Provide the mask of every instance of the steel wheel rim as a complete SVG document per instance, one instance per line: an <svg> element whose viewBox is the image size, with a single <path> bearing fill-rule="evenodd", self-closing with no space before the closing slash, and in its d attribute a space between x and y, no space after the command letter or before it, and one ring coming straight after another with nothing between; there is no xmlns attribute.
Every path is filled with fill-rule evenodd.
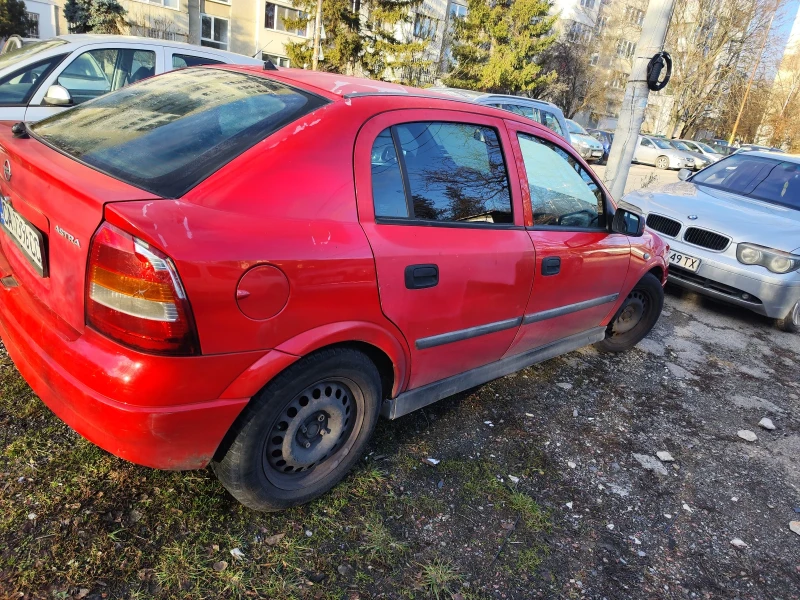
<svg viewBox="0 0 800 600"><path fill-rule="evenodd" d="M665 166L668 166L668 161L669 160L661 158L663 159L658 159L657 164L658 167L663 169L667 167Z"/></svg>
<svg viewBox="0 0 800 600"><path fill-rule="evenodd" d="M613 335L622 335L628 333L641 323L645 319L652 307L649 295L643 291L635 288L628 296L612 326L612 331Z"/></svg>
<svg viewBox="0 0 800 600"><path fill-rule="evenodd" d="M351 380L342 378L326 378L308 386L286 403L270 427L262 453L264 475L274 486L286 490L297 490L314 484L331 473L351 451L362 425L364 409L364 398L358 385Z"/></svg>

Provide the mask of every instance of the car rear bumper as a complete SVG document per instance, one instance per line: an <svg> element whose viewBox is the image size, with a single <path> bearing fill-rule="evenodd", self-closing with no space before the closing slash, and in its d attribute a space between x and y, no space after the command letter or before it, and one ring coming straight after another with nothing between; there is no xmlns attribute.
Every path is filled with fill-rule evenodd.
<svg viewBox="0 0 800 600"><path fill-rule="evenodd" d="M673 265L669 266L669 281L687 289L743 307L771 318L782 318L787 316L800 299L800 279L795 274L777 276L762 268L727 264L729 257L669 239L670 251L674 251L702 259L697 273ZM760 275L757 271L762 269L764 273Z"/></svg>
<svg viewBox="0 0 800 600"><path fill-rule="evenodd" d="M88 328L82 333L76 332L22 287L15 286L6 260L0 250L0 336L10 357L33 390L54 413L82 436L116 456L149 467L174 470L201 468L208 464L230 426L250 398L222 398L224 390L265 352L199 357L165 357L142 354L123 347Z"/></svg>

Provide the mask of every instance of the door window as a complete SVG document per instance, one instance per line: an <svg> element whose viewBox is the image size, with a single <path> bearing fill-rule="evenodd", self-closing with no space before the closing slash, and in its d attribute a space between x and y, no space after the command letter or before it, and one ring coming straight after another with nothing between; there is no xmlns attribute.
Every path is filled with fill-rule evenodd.
<svg viewBox="0 0 800 600"><path fill-rule="evenodd" d="M640 145L645 147L652 148L653 146L653 144L646 138L642 138Z"/></svg>
<svg viewBox="0 0 800 600"><path fill-rule="evenodd" d="M373 195L377 217L411 217L420 220L465 223L509 224L513 222L508 178L498 136L494 129L478 125L438 122L419 122L399 125L380 133L373 146L372 157Z"/></svg>
<svg viewBox="0 0 800 600"><path fill-rule="evenodd" d="M571 228L581 228L604 229L606 224L603 192L577 160L558 146L530 135L519 133L518 138L527 176L535 225Z"/></svg>
<svg viewBox="0 0 800 600"><path fill-rule="evenodd" d="M497 107L501 108L528 118L533 120L543 125L542 117L539 110L531 106L512 104L498 104Z"/></svg>
<svg viewBox="0 0 800 600"><path fill-rule="evenodd" d="M52 57L44 61L24 67L0 80L0 106L26 105L39 83L62 59L63 55Z"/></svg>
<svg viewBox="0 0 800 600"><path fill-rule="evenodd" d="M545 126L563 137L564 133L562 128L556 116L552 113L545 110L541 110L542 118L542 122Z"/></svg>
<svg viewBox="0 0 800 600"><path fill-rule="evenodd" d="M224 64L223 61L207 58L202 56L182 54L173 54L172 59L172 66L174 69L214 64Z"/></svg>
<svg viewBox="0 0 800 600"><path fill-rule="evenodd" d="M69 91L76 105L151 76L155 74L155 55L153 51L129 49L99 49L83 53L64 69L58 77L58 83Z"/></svg>

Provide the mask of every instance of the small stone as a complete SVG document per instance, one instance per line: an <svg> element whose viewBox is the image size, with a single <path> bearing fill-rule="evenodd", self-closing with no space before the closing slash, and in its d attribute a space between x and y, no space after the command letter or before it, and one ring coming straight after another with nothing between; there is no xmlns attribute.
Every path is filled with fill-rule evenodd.
<svg viewBox="0 0 800 600"><path fill-rule="evenodd" d="M520 479L521 478L511 475L508 476L510 481L515 484L519 483Z"/></svg>
<svg viewBox="0 0 800 600"><path fill-rule="evenodd" d="M668 519L672 519L672 515L667 513L666 512L663 516Z"/></svg>
<svg viewBox="0 0 800 600"><path fill-rule="evenodd" d="M661 462L651 456L633 453L633 457L640 463L642 467L657 474L666 476L668 472Z"/></svg>
<svg viewBox="0 0 800 600"><path fill-rule="evenodd" d="M792 521L789 523L789 527L791 531L799 535L800 535L800 521Z"/></svg>
<svg viewBox="0 0 800 600"><path fill-rule="evenodd" d="M130 514L130 518L131 522L137 522L141 520L142 516L138 511L134 510L132 510Z"/></svg>
<svg viewBox="0 0 800 600"><path fill-rule="evenodd" d="M225 570L228 566L228 563L225 561L218 561L213 564L213 570L217 572L221 572Z"/></svg>
<svg viewBox="0 0 800 600"><path fill-rule="evenodd" d="M27 517L30 520L34 520L37 518L37 514L32 512L28 514Z"/></svg>
<svg viewBox="0 0 800 600"><path fill-rule="evenodd" d="M312 537L313 533L311 530L306 530L305 533L306 537Z"/></svg>
<svg viewBox="0 0 800 600"><path fill-rule="evenodd" d="M573 502L568 502L564 505L569 509L572 510L573 506Z"/></svg>
<svg viewBox="0 0 800 600"><path fill-rule="evenodd" d="M750 547L744 541L739 538L733 538L730 543L735 547L740 549L744 549Z"/></svg>
<svg viewBox="0 0 800 600"><path fill-rule="evenodd" d="M80 588L78 594L74 597L80 600L84 598L89 594L90 590L86 588Z"/></svg>
<svg viewBox="0 0 800 600"><path fill-rule="evenodd" d="M765 417L760 420L758 424L764 429L769 430L775 430L775 426L771 420L771 419Z"/></svg>
<svg viewBox="0 0 800 600"><path fill-rule="evenodd" d="M757 437L755 433L749 430L739 430L737 433L738 437L744 440L749 442L753 442L757 441Z"/></svg>
<svg viewBox="0 0 800 600"><path fill-rule="evenodd" d="M568 466L573 469L577 466L575 462L571 461L568 461Z"/></svg>
<svg viewBox="0 0 800 600"><path fill-rule="evenodd" d="M573 409L573 417L576 418L578 417L578 409L576 408L577 409Z"/></svg>
<svg viewBox="0 0 800 600"><path fill-rule="evenodd" d="M531 413L527 413L526 411L525 416L527 417L534 418L535 416L535 415Z"/></svg>
<svg viewBox="0 0 800 600"><path fill-rule="evenodd" d="M739 498L735 496L731 498L731 501L736 502L738 502Z"/></svg>
<svg viewBox="0 0 800 600"><path fill-rule="evenodd" d="M607 529L611 531L615 528L614 524L610 523L608 524L607 525Z"/></svg>
<svg viewBox="0 0 800 600"><path fill-rule="evenodd" d="M284 532L279 534L273 535L268 537L263 541L270 546L276 546L285 536Z"/></svg>
<svg viewBox="0 0 800 600"><path fill-rule="evenodd" d="M244 559L245 555L239 548L235 548L230 550L230 554L236 559L239 560Z"/></svg>
<svg viewBox="0 0 800 600"><path fill-rule="evenodd" d="M645 557L647 556L645 552L640 550L636 552L639 557Z"/></svg>
<svg viewBox="0 0 800 600"><path fill-rule="evenodd" d="M437 488L440 489L442 489L444 485L444 481L442 480L440 480L437 484Z"/></svg>
<svg viewBox="0 0 800 600"><path fill-rule="evenodd" d="M663 462L674 462L675 459L673 457L669 452L665 451L660 451L656 453L656 454L659 460Z"/></svg>
<svg viewBox="0 0 800 600"><path fill-rule="evenodd" d="M441 461L437 459L429 457L423 460L423 462L432 466L434 466L438 465Z"/></svg>
<svg viewBox="0 0 800 600"><path fill-rule="evenodd" d="M490 427L494 427L494 425L491 421L487 420L488 421L484 421L484 424L489 426Z"/></svg>
<svg viewBox="0 0 800 600"><path fill-rule="evenodd" d="M562 389L567 390L567 391L572 389L573 385L569 383L564 382L560 382L560 383L555 384Z"/></svg>
<svg viewBox="0 0 800 600"><path fill-rule="evenodd" d="M688 504L684 503L683 502L682 508L686 511L690 513L694 513L693 509L690 508Z"/></svg>
<svg viewBox="0 0 800 600"><path fill-rule="evenodd" d="M342 564L337 567L337 572L344 577L351 577L354 572L353 567L347 564Z"/></svg>

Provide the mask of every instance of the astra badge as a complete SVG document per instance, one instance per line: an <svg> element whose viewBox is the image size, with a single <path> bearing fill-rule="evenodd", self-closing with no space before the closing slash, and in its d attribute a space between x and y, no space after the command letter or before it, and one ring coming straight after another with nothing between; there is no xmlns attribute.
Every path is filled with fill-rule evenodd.
<svg viewBox="0 0 800 600"><path fill-rule="evenodd" d="M11 166L9 160L5 160L3 167L3 173L6 180L6 181L10 181L11 177Z"/></svg>
<svg viewBox="0 0 800 600"><path fill-rule="evenodd" d="M56 224L55 228L55 232L80 249L81 245L79 239L75 237L71 234L66 231L62 228Z"/></svg>
<svg viewBox="0 0 800 600"><path fill-rule="evenodd" d="M697 220L698 218L698 216L696 215L688 215L688 219L691 220Z"/></svg>

